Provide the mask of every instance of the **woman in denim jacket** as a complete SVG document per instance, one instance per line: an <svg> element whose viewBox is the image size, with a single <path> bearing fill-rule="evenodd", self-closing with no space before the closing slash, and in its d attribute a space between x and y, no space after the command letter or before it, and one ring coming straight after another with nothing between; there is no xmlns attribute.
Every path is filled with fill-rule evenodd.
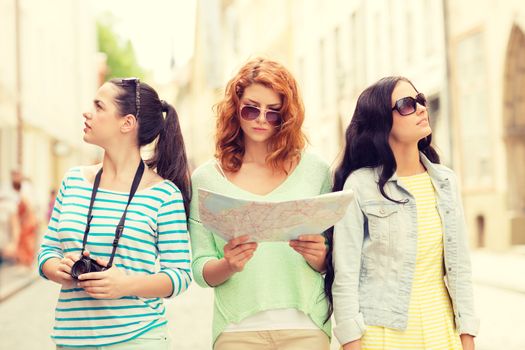
<svg viewBox="0 0 525 350"><path fill-rule="evenodd" d="M431 145L431 132L425 98L408 79L401 77L386 77L366 89L359 97L353 117L346 131L346 144L343 158L335 173L334 190L350 189L354 191L355 199L329 238L331 249L327 257L328 268L325 289L334 311L336 324L334 332L344 349L474 349L474 337L477 333L479 323L474 314L470 264L467 245L467 236L457 179L452 171L439 163L439 157Z"/></svg>

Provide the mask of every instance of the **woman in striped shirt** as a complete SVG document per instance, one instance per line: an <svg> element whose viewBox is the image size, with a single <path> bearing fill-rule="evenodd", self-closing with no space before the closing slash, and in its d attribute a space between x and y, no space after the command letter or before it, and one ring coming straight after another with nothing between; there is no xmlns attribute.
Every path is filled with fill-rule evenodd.
<svg viewBox="0 0 525 350"><path fill-rule="evenodd" d="M177 114L172 105L160 100L154 89L134 78L128 79L114 79L104 84L97 92L92 112L85 113L84 141L101 147L104 151L102 164L74 168L68 171L63 180L57 197L50 222L39 253L39 269L42 276L62 285L56 309L52 338L59 349L75 348L134 349L169 349L163 298L175 296L185 291L191 281L189 244L186 220L186 209L190 199L189 174L183 140ZM100 266L108 267L108 260L113 262L105 271L83 273L76 279L72 277L71 269L82 253L85 259L93 258ZM152 158L143 163L139 148L149 144L157 140ZM135 195L130 195L130 187L136 189ZM123 223L123 231L116 230Z"/></svg>
<svg viewBox="0 0 525 350"><path fill-rule="evenodd" d="M334 228L331 249L327 257L326 293L333 306L336 322L335 335L345 349L474 349L474 338L478 331L478 321L474 314L470 264L467 246L467 236L456 176L451 170L439 163L439 157L431 145L431 131L425 96L418 92L410 81L402 77L386 77L367 88L359 97L353 117L346 131L346 144L342 160L335 173L334 190L353 189L355 197L345 216Z"/></svg>

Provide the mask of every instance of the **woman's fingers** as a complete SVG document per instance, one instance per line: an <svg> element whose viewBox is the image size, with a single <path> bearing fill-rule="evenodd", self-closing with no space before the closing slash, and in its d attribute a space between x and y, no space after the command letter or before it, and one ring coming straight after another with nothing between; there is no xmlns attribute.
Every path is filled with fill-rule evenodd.
<svg viewBox="0 0 525 350"><path fill-rule="evenodd" d="M73 258L69 256L67 256L60 260L61 264L66 265L71 268L74 265L75 261L71 259Z"/></svg>
<svg viewBox="0 0 525 350"><path fill-rule="evenodd" d="M93 293L86 293L90 296L97 299L111 299L110 295L109 294L105 292L97 293L91 292Z"/></svg>
<svg viewBox="0 0 525 350"><path fill-rule="evenodd" d="M255 250L257 249L257 242L249 242L249 235L244 235L231 239L224 247L224 258L228 264L230 269L235 272L242 271L246 262L252 258Z"/></svg>
<svg viewBox="0 0 525 350"><path fill-rule="evenodd" d="M84 288L89 287L102 287L107 286L107 281L103 280L85 280L87 281L83 281L79 282L80 287Z"/></svg>
<svg viewBox="0 0 525 350"><path fill-rule="evenodd" d="M247 251L254 251L257 247L257 242L243 243L239 243L244 241L249 238L246 237L248 236L244 236L233 239L224 246L224 255L226 259L231 259L237 256L242 254Z"/></svg>
<svg viewBox="0 0 525 350"><path fill-rule="evenodd" d="M72 265L68 264L65 262L61 262L57 267L57 271L62 272L63 272L69 275L70 274Z"/></svg>
<svg viewBox="0 0 525 350"><path fill-rule="evenodd" d="M315 262L319 261L320 257L318 256L307 253L301 253L301 254L307 262Z"/></svg>
<svg viewBox="0 0 525 350"><path fill-rule="evenodd" d="M300 235L297 240L299 241L308 242L312 242L325 243L325 238L323 235L319 234L308 234L304 235Z"/></svg>
<svg viewBox="0 0 525 350"><path fill-rule="evenodd" d="M64 270L59 270L57 269L56 275L63 280L72 280L71 274L63 271Z"/></svg>
<svg viewBox="0 0 525 350"><path fill-rule="evenodd" d="M87 287L83 289L89 294L105 294L108 292L106 287Z"/></svg>
<svg viewBox="0 0 525 350"><path fill-rule="evenodd" d="M319 251L323 251L327 249L325 243L325 237L320 234L311 234L309 235L303 235L299 236L296 240L289 241L290 246L294 248L301 248L318 250Z"/></svg>
<svg viewBox="0 0 525 350"><path fill-rule="evenodd" d="M257 244L255 243L247 243L240 245L230 250L230 254L233 256L235 256L241 254L246 251L251 251L249 250L255 251L257 247Z"/></svg>
<svg viewBox="0 0 525 350"><path fill-rule="evenodd" d="M244 243L248 242L249 238L249 236L248 235L244 235L232 239L226 243L225 248L228 247L229 249L233 249L237 246Z"/></svg>
<svg viewBox="0 0 525 350"><path fill-rule="evenodd" d="M237 272L242 271L246 262L250 260L253 256L255 248L243 247L238 247L244 249L237 249L233 252L231 251L225 254L225 258L232 271Z"/></svg>
<svg viewBox="0 0 525 350"><path fill-rule="evenodd" d="M316 242L302 242L298 241L294 240L296 241L290 241L289 244L292 248L296 250L299 249L305 249L309 251L316 251L320 254L325 254L327 248L324 243Z"/></svg>
<svg viewBox="0 0 525 350"><path fill-rule="evenodd" d="M240 250L233 252L227 257L226 258L230 260L232 262L238 262L246 258L247 257L252 257L255 250L255 248L251 249L245 248L247 249Z"/></svg>
<svg viewBox="0 0 525 350"><path fill-rule="evenodd" d="M318 249L307 248L303 247L293 247L293 249L302 254L309 254L313 256L319 257L323 255L323 251Z"/></svg>
<svg viewBox="0 0 525 350"><path fill-rule="evenodd" d="M243 257L237 262L243 266L253 257L253 252L251 253L247 253L243 255Z"/></svg>
<svg viewBox="0 0 525 350"><path fill-rule="evenodd" d="M290 241L290 246L297 248L311 249L321 251L326 250L326 247L324 243L314 242L308 242L294 241Z"/></svg>

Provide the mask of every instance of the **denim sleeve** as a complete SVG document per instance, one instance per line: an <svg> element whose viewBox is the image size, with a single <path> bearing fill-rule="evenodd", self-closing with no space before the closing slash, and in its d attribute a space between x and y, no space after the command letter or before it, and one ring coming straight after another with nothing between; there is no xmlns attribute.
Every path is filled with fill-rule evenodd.
<svg viewBox="0 0 525 350"><path fill-rule="evenodd" d="M358 291L361 262L361 254L364 235L364 216L359 204L358 191L352 182L352 176L345 182L345 189L352 189L355 196L348 208L343 219L334 226L333 259L335 277L332 289L336 326L334 329L334 333L340 344L345 344L354 340L361 338L365 330L365 325L362 313L360 312Z"/></svg>
<svg viewBox="0 0 525 350"><path fill-rule="evenodd" d="M474 312L474 305L471 264L468 243L468 233L462 204L461 195L456 177L453 176L457 207L457 215L456 219L458 224L458 262L456 284L455 323L460 334L468 334L476 336L479 330L479 321Z"/></svg>

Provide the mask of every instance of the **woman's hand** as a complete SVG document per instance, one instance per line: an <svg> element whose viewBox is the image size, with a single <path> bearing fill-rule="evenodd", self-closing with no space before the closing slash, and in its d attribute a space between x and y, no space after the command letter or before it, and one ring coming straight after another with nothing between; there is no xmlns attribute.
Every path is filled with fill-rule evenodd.
<svg viewBox="0 0 525 350"><path fill-rule="evenodd" d="M347 343L343 345L343 350L361 350L361 341L362 340L358 339L351 342Z"/></svg>
<svg viewBox="0 0 525 350"><path fill-rule="evenodd" d="M469 334L461 334L460 337L462 345L463 350L473 350L475 349L474 336L473 336Z"/></svg>
<svg viewBox="0 0 525 350"><path fill-rule="evenodd" d="M63 288L68 289L75 287L75 281L71 275L71 268L73 265L79 258L78 254L67 253L62 259L58 260L53 278L49 278L56 282L61 284Z"/></svg>
<svg viewBox="0 0 525 350"><path fill-rule="evenodd" d="M249 237L246 235L245 235L231 239L224 247L224 258L229 269L232 274L243 270L246 263L252 258L254 253L257 248L257 242L251 242L247 243Z"/></svg>
<svg viewBox="0 0 525 350"><path fill-rule="evenodd" d="M92 272L83 274L78 277L79 281L78 285L85 290L86 293L92 297L98 299L116 299L128 295L128 275L122 270L113 265L107 270L99 272ZM100 265L106 267L108 262L97 257L96 262Z"/></svg>
<svg viewBox="0 0 525 350"><path fill-rule="evenodd" d="M246 235L230 239L224 247L224 257L218 260L214 259L211 260L206 263L203 268L203 276L207 284L213 287L215 287L225 282L234 274L243 270L247 262L252 258L254 253L257 248L257 243L253 242L247 243L250 238Z"/></svg>
<svg viewBox="0 0 525 350"><path fill-rule="evenodd" d="M299 236L297 240L290 240L289 245L296 251L301 254L310 266L315 270L321 273L325 271L325 259L327 252L327 248L325 244L325 237L320 234L312 234L308 235L303 235Z"/></svg>

